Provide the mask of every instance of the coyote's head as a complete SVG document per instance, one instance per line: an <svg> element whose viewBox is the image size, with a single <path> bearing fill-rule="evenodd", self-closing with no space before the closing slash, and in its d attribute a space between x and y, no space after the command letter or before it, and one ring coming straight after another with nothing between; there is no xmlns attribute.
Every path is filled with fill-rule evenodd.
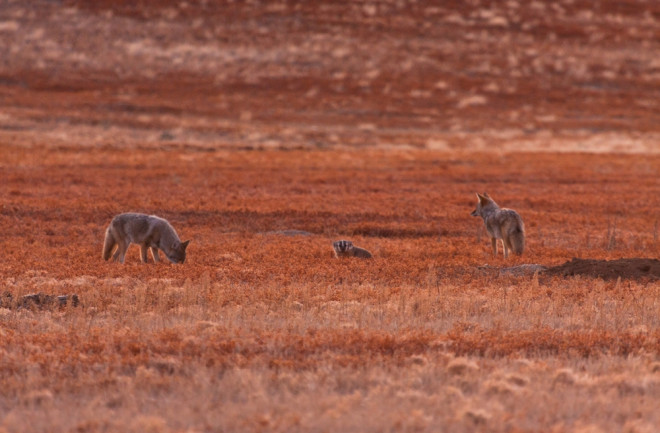
<svg viewBox="0 0 660 433"><path fill-rule="evenodd" d="M173 263L184 263L186 258L186 249L190 242L190 240L184 241L186 242L181 242L175 241L170 247L168 251L164 251L168 259Z"/></svg>
<svg viewBox="0 0 660 433"><path fill-rule="evenodd" d="M338 255L342 255L347 253L349 251L354 248L353 243L350 241L344 240L340 240L333 243L333 247L335 251Z"/></svg>
<svg viewBox="0 0 660 433"><path fill-rule="evenodd" d="M498 206L490 197L487 193L481 194L477 193L478 201L476 208L472 213L471 211L471 216L483 216L483 212L484 208L491 206Z"/></svg>

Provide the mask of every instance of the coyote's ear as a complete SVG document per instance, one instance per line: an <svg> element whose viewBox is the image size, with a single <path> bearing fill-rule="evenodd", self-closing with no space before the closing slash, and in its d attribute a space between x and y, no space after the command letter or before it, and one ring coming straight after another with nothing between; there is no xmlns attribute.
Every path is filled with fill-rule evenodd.
<svg viewBox="0 0 660 433"><path fill-rule="evenodd" d="M480 203L484 204L488 203L491 200L487 193L485 193L482 195L478 193L477 194Z"/></svg>
<svg viewBox="0 0 660 433"><path fill-rule="evenodd" d="M190 240L188 240L186 241L181 244L184 250L185 250L190 242Z"/></svg>

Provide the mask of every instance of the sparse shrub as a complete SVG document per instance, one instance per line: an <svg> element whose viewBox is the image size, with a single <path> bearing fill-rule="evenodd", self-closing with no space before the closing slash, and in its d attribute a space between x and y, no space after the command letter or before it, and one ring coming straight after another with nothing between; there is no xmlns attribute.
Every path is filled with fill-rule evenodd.
<svg viewBox="0 0 660 433"><path fill-rule="evenodd" d="M41 390L31 391L26 394L23 398L23 404L34 406L44 406L51 405L54 397L52 392L46 388Z"/></svg>
<svg viewBox="0 0 660 433"><path fill-rule="evenodd" d="M506 381L500 380L489 380L484 382L483 387L484 393L488 395L513 395L519 392L519 388L513 384Z"/></svg>
<svg viewBox="0 0 660 433"><path fill-rule="evenodd" d="M479 369L478 365L473 361L471 361L465 358L457 358L449 362L447 366L447 372L452 375L462 375L471 374Z"/></svg>
<svg viewBox="0 0 660 433"><path fill-rule="evenodd" d="M491 414L487 411L483 409L475 408L469 408L462 411L461 418L467 421L471 424L478 426L482 426L486 425L491 418Z"/></svg>
<svg viewBox="0 0 660 433"><path fill-rule="evenodd" d="M510 383L519 387L524 387L528 385L530 381L528 377L523 376L519 374L510 374L505 377L505 380L509 383Z"/></svg>
<svg viewBox="0 0 660 433"><path fill-rule="evenodd" d="M172 430L168 428L167 423L164 419L158 416L142 415L136 418L131 424L130 433L167 433Z"/></svg>
<svg viewBox="0 0 660 433"><path fill-rule="evenodd" d="M565 385L574 385L577 379L575 374L572 370L568 369L559 369L555 374L553 380L554 384Z"/></svg>

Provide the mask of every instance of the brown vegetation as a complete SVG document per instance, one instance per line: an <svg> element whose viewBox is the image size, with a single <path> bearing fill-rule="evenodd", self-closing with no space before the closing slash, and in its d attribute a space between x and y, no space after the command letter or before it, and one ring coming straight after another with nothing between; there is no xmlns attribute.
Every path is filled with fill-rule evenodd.
<svg viewBox="0 0 660 433"><path fill-rule="evenodd" d="M659 257L658 212L660 157L657 153L658 6L642 2L601 2L597 11L586 1L441 2L267 2L73 2L7 2L0 12L0 46L8 50L0 69L0 432L441 431L463 432L602 431L648 432L660 424L660 285L653 275L629 275L604 261ZM192 238L185 265L141 264L137 246L130 247L124 265L101 260L103 232L114 215L128 210L167 217L183 239ZM527 242L523 257L493 258L482 221L469 216L479 192L486 191L503 207L515 208L526 222ZM373 260L335 260L331 241L350 238L373 253ZM513 272L533 264L561 266L604 265L619 279L583 272ZM27 294L51 301L43 305L21 304ZM79 303L55 300L76 293Z"/></svg>
<svg viewBox="0 0 660 433"><path fill-rule="evenodd" d="M445 154L428 151L299 151L233 152L85 150L69 151L12 146L3 156L2 182L7 200L2 208L2 285L16 298L29 293L78 293L81 305L51 309L2 309L3 425L10 432L49 425L57 431L152 428L156 431L303 430L319 426L360 431L367 416L370 431L397 426L404 430L447 428L469 431L479 424L491 431L507 431L508 426L574 426L579 421L622 426L633 406L643 421L657 422L655 406L643 402L660 398L658 311L659 285L647 280L606 281L598 278L519 276L483 272L481 266L507 267L523 263L561 264L574 255L604 259L659 255L653 232L656 185L639 186L638 167L660 170L660 159L638 156ZM130 248L125 266L101 260L103 232L113 214L128 209L167 216L182 237L193 238L186 265L141 263L137 246ZM528 250L524 256L506 261L492 258L481 221L470 217L475 191L487 189L503 204L518 209L528 225ZM372 261L334 259L331 242L340 238L354 238L375 252ZM608 221L618 220L616 247L608 248ZM586 185L608 184L608 189L583 200ZM282 230L302 230L312 235L286 236ZM556 406L551 415L542 409L550 398ZM581 410L565 400L578 398ZM607 390L608 399L594 398Z"/></svg>

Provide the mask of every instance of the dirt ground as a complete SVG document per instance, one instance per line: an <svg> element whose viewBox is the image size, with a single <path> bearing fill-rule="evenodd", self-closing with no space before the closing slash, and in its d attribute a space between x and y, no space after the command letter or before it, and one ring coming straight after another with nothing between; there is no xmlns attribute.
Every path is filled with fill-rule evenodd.
<svg viewBox="0 0 660 433"><path fill-rule="evenodd" d="M660 261L655 259L631 258L612 260L575 259L561 265L553 267L544 272L548 275L561 275L565 276L582 275L597 277L605 279L646 279L657 280L660 276Z"/></svg>
<svg viewBox="0 0 660 433"><path fill-rule="evenodd" d="M0 432L131 431L175 432L266 431L650 432L660 421L659 199L660 147L660 4L643 1L444 1L274 2L7 0L0 11ZM114 215L127 211L155 214L168 219L190 247L185 265L139 263L139 248L131 246L124 265L101 260L104 230ZM470 216L478 192L488 192L500 205L518 210L526 224L526 248L522 257L493 257L483 222ZM335 260L331 244L345 238L374 253L371 260ZM54 296L75 294L80 303L61 306ZM38 293L45 307L22 302L24 296ZM531 265L549 266L546 272L504 272L508 269L539 269Z"/></svg>

